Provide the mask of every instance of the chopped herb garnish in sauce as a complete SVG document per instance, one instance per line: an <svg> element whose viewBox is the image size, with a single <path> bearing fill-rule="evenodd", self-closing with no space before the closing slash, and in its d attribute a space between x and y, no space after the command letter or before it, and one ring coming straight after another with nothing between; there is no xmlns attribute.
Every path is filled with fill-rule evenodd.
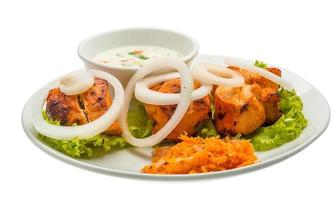
<svg viewBox="0 0 335 200"><path fill-rule="evenodd" d="M139 50L134 50L136 51L128 52L128 54L136 57L140 59L145 60L149 58L143 55L143 51Z"/></svg>
<svg viewBox="0 0 335 200"><path fill-rule="evenodd" d="M141 56L138 56L138 58L145 60L149 58L143 55L139 55Z"/></svg>

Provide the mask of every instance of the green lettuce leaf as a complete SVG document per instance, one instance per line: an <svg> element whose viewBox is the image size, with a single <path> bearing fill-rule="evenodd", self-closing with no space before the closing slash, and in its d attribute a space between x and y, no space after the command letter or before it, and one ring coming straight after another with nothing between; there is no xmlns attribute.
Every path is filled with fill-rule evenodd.
<svg viewBox="0 0 335 200"><path fill-rule="evenodd" d="M256 66L260 68L266 68L267 66L267 64L262 61L256 60L254 64Z"/></svg>
<svg viewBox="0 0 335 200"><path fill-rule="evenodd" d="M149 136L152 134L152 130L154 125L154 121L148 118L148 117L143 104L134 98L133 98L131 102L130 107L128 113L128 117L127 117L129 129L133 136L137 138L144 138Z"/></svg>
<svg viewBox="0 0 335 200"><path fill-rule="evenodd" d="M126 148L130 146L123 137L119 136L111 136L100 134L91 138L87 139L81 139L75 138L71 140L60 140L51 138L43 135L39 133L38 138L48 145L57 150L69 156L76 158L88 158L92 157L96 153L101 153L101 150L107 151ZM47 115L46 111L43 109L42 114L45 120L49 123L56 126L60 126L60 122L50 119Z"/></svg>
<svg viewBox="0 0 335 200"><path fill-rule="evenodd" d="M212 120L210 119L205 121L199 125L197 131L197 135L202 138L215 137L218 135L218 134Z"/></svg>
<svg viewBox="0 0 335 200"><path fill-rule="evenodd" d="M60 121L50 119L47 114L46 110L42 110L42 115L43 117L49 124L57 126L60 126Z"/></svg>
<svg viewBox="0 0 335 200"><path fill-rule="evenodd" d="M214 99L214 95L211 93L209 94L210 98L210 103L211 115L211 119L214 120L215 116L215 110Z"/></svg>
<svg viewBox="0 0 335 200"><path fill-rule="evenodd" d="M302 112L303 104L299 96L295 92L294 90L292 91L282 89L278 92L281 98L279 106L283 114L282 115L277 122L270 126L258 128L255 133L251 137L251 141L256 151L263 151L272 149L278 147L299 137L302 131L307 125L307 121L304 116Z"/></svg>
<svg viewBox="0 0 335 200"><path fill-rule="evenodd" d="M126 148L130 146L125 139L119 136L110 136L102 134L93 137L88 139L84 139L80 140L77 138L70 140L59 140L48 137L38 133L38 138L53 148L69 156L76 158L89 158L97 154L101 153L101 150L107 151Z"/></svg>

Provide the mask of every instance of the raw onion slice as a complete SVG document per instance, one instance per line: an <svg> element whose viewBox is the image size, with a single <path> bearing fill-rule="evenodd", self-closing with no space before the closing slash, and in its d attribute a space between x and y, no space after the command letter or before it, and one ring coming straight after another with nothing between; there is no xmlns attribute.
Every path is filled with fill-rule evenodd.
<svg viewBox="0 0 335 200"><path fill-rule="evenodd" d="M41 113L43 107L45 103L46 98L50 89L58 86L59 80L54 81L50 83L44 87L34 94L33 98L32 111L32 121L35 128L38 132L42 134L51 138L62 140L70 140L75 138L82 139L87 139L97 135L104 131L117 120L122 110L124 99L124 91L122 86L118 79L108 73L102 71L94 70L89 70L89 73L92 73L93 76L99 78L106 80L114 89L114 96L112 105L109 108L102 116L95 120L86 124L75 126L55 126L48 123L43 117ZM72 73L76 73L76 71Z"/></svg>
<svg viewBox="0 0 335 200"><path fill-rule="evenodd" d="M128 143L138 147L147 147L152 146L157 144L167 137L182 119L184 115L187 111L192 99L193 84L193 80L191 76L187 65L178 59L171 57L164 57L156 59L152 62L145 65L135 73L129 81L127 86L125 90L125 104L119 120L123 132L122 136L126 139ZM142 79L147 75L162 68L167 69L176 69L180 73L181 81L181 86L180 101L179 101L175 111L168 122L156 133L146 138L140 139L134 137L130 132L128 128L127 116L129 108L129 104L133 95L136 82Z"/></svg>
<svg viewBox="0 0 335 200"><path fill-rule="evenodd" d="M225 57L224 60L225 64L230 65L234 65L247 70L258 74L263 77L276 83L288 89L292 88L292 87L289 83L284 81L281 77L268 71L265 69L255 66L253 62L252 61L238 58L230 57Z"/></svg>
<svg viewBox="0 0 335 200"><path fill-rule="evenodd" d="M66 75L61 78L59 82L59 87L60 91L67 95L77 95L83 93L93 86L94 82L94 77L91 73L86 70L81 70L79 71L73 72Z"/></svg>
<svg viewBox="0 0 335 200"><path fill-rule="evenodd" d="M198 80L204 84L209 84L220 85L230 87L238 87L243 85L244 84L244 80L243 76L239 73L223 66L209 63L197 63L191 66L191 73L194 79Z"/></svg>
<svg viewBox="0 0 335 200"><path fill-rule="evenodd" d="M149 77L137 82L135 86L135 95L136 99L137 99L143 103L157 105L173 105L178 104L179 101L180 103L180 98L181 98L179 93L176 94L172 93L163 93L155 91L150 89L151 86L158 84L162 82L178 78L180 78L180 74L178 72L174 72L172 73L168 73L166 74ZM201 85L200 87L192 91L192 101L197 100L204 97L210 93L213 86L209 85Z"/></svg>

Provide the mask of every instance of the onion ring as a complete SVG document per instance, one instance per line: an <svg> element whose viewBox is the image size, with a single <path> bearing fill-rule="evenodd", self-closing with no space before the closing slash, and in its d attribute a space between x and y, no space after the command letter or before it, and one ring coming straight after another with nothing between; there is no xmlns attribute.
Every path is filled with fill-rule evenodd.
<svg viewBox="0 0 335 200"><path fill-rule="evenodd" d="M135 95L136 99L137 99L143 103L155 105L173 105L178 104L179 101L180 103L180 98L181 98L179 93L173 94L175 93L163 93L155 91L150 89L150 87L159 83L173 79L180 78L180 74L178 72L174 72L172 73L168 73L166 74L149 77L137 82L135 86ZM192 91L192 101L200 99L204 97L210 93L212 89L212 85L201 85L200 87Z"/></svg>
<svg viewBox="0 0 335 200"><path fill-rule="evenodd" d="M192 100L193 80L191 76L187 65L178 59L170 57L163 57L155 60L145 65L135 73L129 81L126 87L125 92L125 104L119 120L122 131L122 135L126 140L126 141L134 146L141 147L149 147L157 144L167 137L182 119L184 115L187 111L190 104ZM129 104L133 95L136 82L142 79L147 75L153 72L162 68L175 69L180 73L181 81L181 85L180 100L173 115L171 117L169 121L155 134L145 138L141 139L135 138L130 132L128 128L127 116L129 108Z"/></svg>
<svg viewBox="0 0 335 200"><path fill-rule="evenodd" d="M70 140L75 138L82 139L87 139L97 135L104 131L117 120L122 110L124 99L124 91L122 86L118 79L111 75L105 72L96 70L89 70L94 76L106 80L114 89L114 96L113 103L105 113L97 119L93 121L86 124L75 126L57 126L49 124L42 116L41 111L45 103L45 100L50 89L58 86L59 80L54 81L50 83L44 87L34 94L33 98L32 111L32 121L35 128L38 132L42 134L51 138L65 140Z"/></svg>
<svg viewBox="0 0 335 200"><path fill-rule="evenodd" d="M67 95L77 95L83 93L93 86L94 84L94 76L86 70L78 70L80 71L73 72L66 75L61 78L59 82L59 88L61 92Z"/></svg>
<svg viewBox="0 0 335 200"><path fill-rule="evenodd" d="M257 73L258 74L263 77L276 83L288 89L292 88L292 86L288 83L284 81L281 77L266 70L262 68L255 66L253 62L252 61L238 58L230 57L224 57L224 60L225 64L230 65L235 65L243 69L245 69L251 72Z"/></svg>
<svg viewBox="0 0 335 200"><path fill-rule="evenodd" d="M197 80L204 84L208 84L221 85L229 87L238 87L243 85L244 84L244 80L243 76L239 73L235 71L220 65L213 64L207 63L197 63L191 66L191 75Z"/></svg>

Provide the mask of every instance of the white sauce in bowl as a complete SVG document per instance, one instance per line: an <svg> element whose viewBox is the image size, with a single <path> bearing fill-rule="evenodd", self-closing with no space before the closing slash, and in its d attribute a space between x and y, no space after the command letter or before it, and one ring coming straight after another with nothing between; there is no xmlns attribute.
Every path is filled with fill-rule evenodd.
<svg viewBox="0 0 335 200"><path fill-rule="evenodd" d="M139 45L137 46L127 46L110 49L97 54L94 58L95 61L106 65L113 66L118 66L133 67L137 66L141 67L145 64L149 62L153 59L161 57L170 56L181 58L185 57L180 53L174 50L162 47L154 46Z"/></svg>

